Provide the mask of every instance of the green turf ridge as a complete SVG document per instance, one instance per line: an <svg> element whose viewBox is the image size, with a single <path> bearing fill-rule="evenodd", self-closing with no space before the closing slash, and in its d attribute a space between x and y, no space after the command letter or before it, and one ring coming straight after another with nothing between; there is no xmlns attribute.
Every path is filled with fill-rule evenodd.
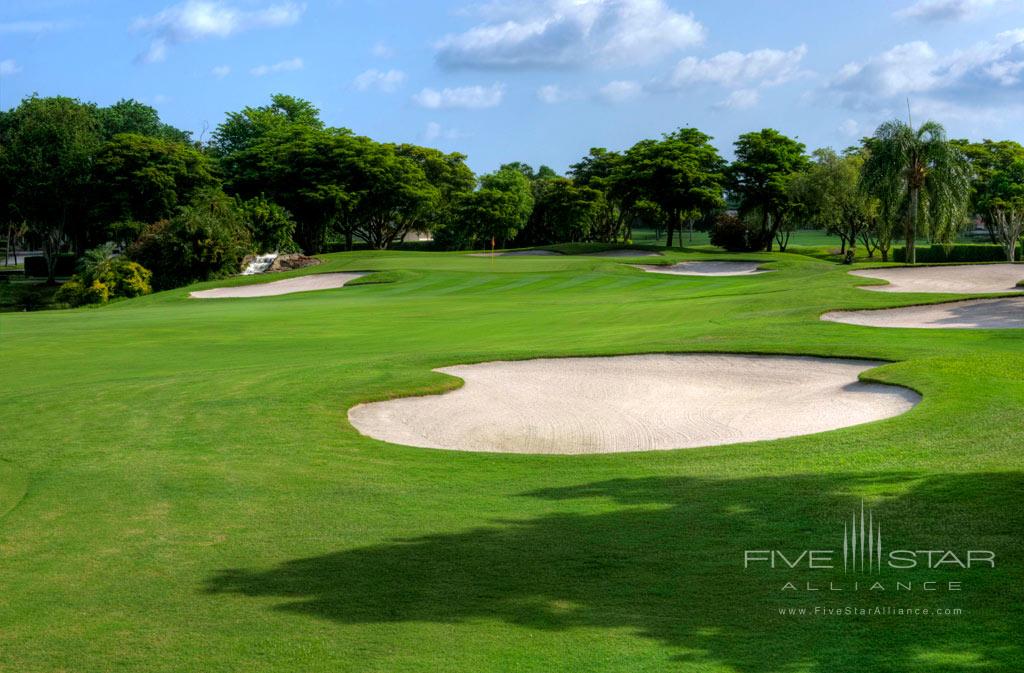
<svg viewBox="0 0 1024 673"><path fill-rule="evenodd" d="M822 322L825 311L899 306L952 296L865 292L847 267L797 254L734 255L731 259L771 260L775 273L755 276L691 277L650 274L612 260L579 256L476 258L462 254L371 252L327 255L323 265L288 275L369 269L391 282L265 298L210 302L187 299L190 290L261 279L206 283L93 309L0 315L0 513L0 574L0 671L430 671L594 671L775 672L1020 670L1024 580L1022 433L1024 426L1024 336L1017 330L890 330ZM462 453L390 445L361 436L348 424L346 410L359 402L450 390L459 380L431 370L448 365L492 360L656 352L782 353L886 360L861 378L911 388L924 396L919 406L899 417L828 433L768 442L676 451L568 457ZM834 547L844 520L865 501L888 540L912 549L996 549L1000 565L992 572L937 571L938 579L963 579L960 594L781 595L777 572L742 569L743 549ZM785 618L776 609L838 604L962 608L966 616L942 618ZM666 262L726 257L669 251ZM908 571L900 579L934 580L935 571ZM816 580L805 570L786 578Z"/></svg>

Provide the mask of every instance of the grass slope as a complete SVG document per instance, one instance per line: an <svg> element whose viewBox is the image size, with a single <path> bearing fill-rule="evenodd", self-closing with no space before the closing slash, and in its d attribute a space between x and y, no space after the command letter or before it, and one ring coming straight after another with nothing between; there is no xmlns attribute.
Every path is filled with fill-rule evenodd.
<svg viewBox="0 0 1024 673"><path fill-rule="evenodd" d="M777 273L748 277L696 278L646 274L610 260L569 256L482 258L458 254L361 253L334 256L313 271L376 270L378 283L265 299L202 301L187 299L188 288L88 310L0 315L0 661L2 671L380 671L602 671L777 672L1019 670L1024 660L1022 457L1024 336L1014 331L884 330L821 322L822 311L940 301L950 297L862 292L844 267L799 255L732 256L769 261ZM494 359L664 351L728 351L836 355L887 360L866 376L923 392L924 402L903 417L815 436L685 451L576 457L470 454L392 446L359 436L346 421L346 409L357 402L451 388L459 383L431 368ZM864 500L884 527L886 542L912 549L993 549L999 556L996 570L903 571L900 580L963 580L959 593L779 592L784 581L818 581L822 571L743 570L743 550L835 547L846 519ZM960 617L786 617L778 609L820 606L960 608Z"/></svg>

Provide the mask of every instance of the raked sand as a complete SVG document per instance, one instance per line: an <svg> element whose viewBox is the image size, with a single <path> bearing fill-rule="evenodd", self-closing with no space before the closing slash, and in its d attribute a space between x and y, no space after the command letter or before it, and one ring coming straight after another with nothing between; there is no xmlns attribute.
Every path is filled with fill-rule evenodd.
<svg viewBox="0 0 1024 673"><path fill-rule="evenodd" d="M821 316L823 320L856 325L895 328L960 329L999 329L1024 328L1024 297L969 300L929 305L875 310L845 311L832 311Z"/></svg>
<svg viewBox="0 0 1024 673"><path fill-rule="evenodd" d="M367 274L363 273L321 273L264 283L227 287L191 292L189 297L202 299L219 298L245 298L275 296L301 292L340 288L349 282Z"/></svg>
<svg viewBox="0 0 1024 673"><path fill-rule="evenodd" d="M504 361L448 367L437 370L464 379L464 387L448 393L358 405L349 410L349 420L362 434L392 443L421 447L487 452L581 454L686 448L781 438L836 429L900 415L914 406L921 398L905 388L858 382L858 374L879 364L869 361L776 356L682 354Z"/></svg>
<svg viewBox="0 0 1024 673"><path fill-rule="evenodd" d="M751 275L767 273L769 271L759 269L761 262L731 261L692 261L669 265L634 265L638 268L651 273L692 276L713 276L718 277Z"/></svg>
<svg viewBox="0 0 1024 673"><path fill-rule="evenodd" d="M1024 279L1024 264L985 264L903 267L853 270L851 274L862 277L886 280L889 285L861 286L861 289L886 292L948 293L961 294L999 293L1021 290L1016 284Z"/></svg>

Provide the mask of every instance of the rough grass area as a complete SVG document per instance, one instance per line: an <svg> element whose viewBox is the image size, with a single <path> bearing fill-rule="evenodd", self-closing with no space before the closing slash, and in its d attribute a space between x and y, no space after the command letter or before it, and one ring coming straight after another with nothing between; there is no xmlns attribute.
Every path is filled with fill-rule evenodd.
<svg viewBox="0 0 1024 673"><path fill-rule="evenodd" d="M189 301L187 293L221 280L92 309L0 316L0 553L0 670L24 673L63 671L204 672L607 672L770 673L1017 671L1024 660L1024 506L1024 334L1016 330L884 330L819 321L827 310L888 307L954 298L863 292L845 267L801 255L736 255L735 259L769 260L774 273L744 277L680 277L645 273L614 260L577 256L478 258L457 254L381 252L334 255L312 271L373 270L391 282L285 296L224 302ZM394 446L362 437L346 422L346 409L359 402L454 388L460 382L432 368L498 359L688 351L785 353L880 360L862 378L916 389L924 401L907 414L883 422L787 440L679 451L575 457L476 454ZM743 567L744 549L834 549L862 501L882 527L885 548L995 550L997 568L884 571L885 592L851 590L859 574ZM962 609L960 616L813 616L814 607ZM800 586L840 581L845 591L780 591L786 580ZM962 591L919 591L924 581L962 581ZM891 590L896 578L916 585L910 594ZM669 253L669 261L724 257Z"/></svg>

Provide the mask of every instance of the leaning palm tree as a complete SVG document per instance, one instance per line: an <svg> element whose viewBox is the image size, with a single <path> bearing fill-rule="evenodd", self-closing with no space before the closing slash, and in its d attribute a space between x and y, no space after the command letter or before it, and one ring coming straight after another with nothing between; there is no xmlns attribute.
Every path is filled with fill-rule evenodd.
<svg viewBox="0 0 1024 673"><path fill-rule="evenodd" d="M903 221L906 240L906 262L916 264L915 238L924 234L932 241L950 243L966 224L966 213L969 195L969 164L961 151L947 140L943 125L929 120L915 130L911 125L895 119L879 126L874 135L866 140L869 155L862 168L862 184L869 193L879 199L884 214L898 215Z"/></svg>

